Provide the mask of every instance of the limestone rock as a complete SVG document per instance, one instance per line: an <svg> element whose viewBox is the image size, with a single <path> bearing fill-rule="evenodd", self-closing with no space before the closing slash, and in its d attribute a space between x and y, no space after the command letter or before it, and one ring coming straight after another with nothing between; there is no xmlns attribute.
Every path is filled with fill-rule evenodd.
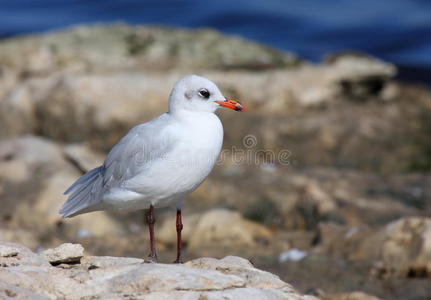
<svg viewBox="0 0 431 300"><path fill-rule="evenodd" d="M319 236L320 240L319 252L326 253L340 257L345 257L351 260L370 263L370 274L376 277L388 279L389 278L429 278L431 270L431 258L430 241L431 219L424 217L405 217L392 222L377 229L369 226L355 227L348 227L339 225L322 223Z"/></svg>
<svg viewBox="0 0 431 300"><path fill-rule="evenodd" d="M328 74L329 79L338 84L342 93L351 97L355 100L362 99L366 99L371 95L377 95L382 92L387 82L396 75L397 71L396 67L392 64L381 61L381 60L360 54L348 53L340 53L332 55L327 60L327 62L330 67Z"/></svg>
<svg viewBox="0 0 431 300"><path fill-rule="evenodd" d="M36 249L40 244L40 241L38 237L35 233L28 230L24 230L19 228L1 228L0 231L0 241L1 241L5 243L11 242L9 243L17 243L22 244L32 249Z"/></svg>
<svg viewBox="0 0 431 300"><path fill-rule="evenodd" d="M14 299L24 299L29 300L33 299L38 300L44 300L51 299L45 296L42 296L29 290L30 289L25 289L18 286L14 286L9 284L2 281L0 281L0 298L3 299L9 300Z"/></svg>
<svg viewBox="0 0 431 300"><path fill-rule="evenodd" d="M47 259L51 264L70 263L79 263L84 254L84 248L79 244L65 243L56 248L52 249L47 249L40 254Z"/></svg>
<svg viewBox="0 0 431 300"><path fill-rule="evenodd" d="M9 217L22 224L30 224L34 220L33 226L46 220L47 209L42 211L43 217L40 217L35 210L35 199L44 186L46 179L50 178L60 171L62 175L59 180L64 179L64 174L73 174L75 170L64 160L61 147L48 139L32 136L24 136L0 140L0 186L3 187L0 197L2 203L7 203L0 214ZM59 194L55 196L59 200ZM28 211L34 212L30 215ZM24 211L19 212L20 208Z"/></svg>
<svg viewBox="0 0 431 300"><path fill-rule="evenodd" d="M42 76L48 73L63 70L70 72L81 72L86 71L99 72L117 70L137 71L164 70L183 68L196 70L203 69L256 69L275 68L296 66L300 61L297 57L291 54L286 54L245 40L239 37L230 37L208 29L193 30L138 26L133 27L122 24L105 26L81 26L52 33L25 37L13 38L0 43L0 64L16 73L37 76Z"/></svg>
<svg viewBox="0 0 431 300"><path fill-rule="evenodd" d="M381 241L379 255L380 262L376 266L380 275L384 277L410 277L429 278L431 273L431 219L422 217L407 217L391 223L385 227L382 231L377 234Z"/></svg>
<svg viewBox="0 0 431 300"><path fill-rule="evenodd" d="M324 295L322 296L322 300L380 300L382 299L377 297L361 292L352 292L350 293L330 294Z"/></svg>
<svg viewBox="0 0 431 300"><path fill-rule="evenodd" d="M103 164L104 159L104 155L100 153L97 153L90 148L88 144L71 144L64 147L65 158L69 160L81 170L84 172L87 172L94 168L95 168Z"/></svg>
<svg viewBox="0 0 431 300"><path fill-rule="evenodd" d="M124 227L106 212L100 212L89 215L84 215L65 221L61 221L58 211L66 198L62 193L83 173L75 166L80 164L84 168L100 162L101 158L87 147L83 146L67 146L63 148L59 145L47 139L33 136L24 136L0 140L0 198L6 207L1 211L0 215L10 218L13 223L42 232L49 230L62 223L62 232L71 237L75 237L84 230L89 235L99 236L105 234L124 234ZM34 248L34 239L27 239L25 234L21 235L25 241L15 234L10 235L9 241L21 242L30 247ZM75 162L71 163L72 155ZM66 151L70 157L67 159Z"/></svg>
<svg viewBox="0 0 431 300"><path fill-rule="evenodd" d="M36 267L44 267L49 266L48 261L44 258L34 253L27 248L19 244L13 243L3 242L3 240L0 244L0 268L14 267L21 266L26 266L27 268Z"/></svg>
<svg viewBox="0 0 431 300"><path fill-rule="evenodd" d="M4 245L0 245L0 257L8 257L17 256L19 252L18 249L8 246Z"/></svg>
<svg viewBox="0 0 431 300"><path fill-rule="evenodd" d="M274 288L277 289L285 289L293 292L293 290L289 285L282 281L281 281L279 277L267 272L262 271L254 268L252 264L247 260L239 257L232 256L228 256L219 260L212 258L203 258L194 260L186 263L187 267L188 266L206 269L216 270L226 274L234 274L244 279L249 287L257 288L270 289Z"/></svg>
<svg viewBox="0 0 431 300"><path fill-rule="evenodd" d="M47 139L34 136L20 136L22 137L11 138L2 140L0 146L0 156L2 164L0 166L5 168L6 171L8 163L18 160L23 161L31 169L28 171L34 173L34 169L44 165L49 169L45 172L48 174L57 168L65 165L61 149L57 144ZM7 172L1 172L4 179L8 179L8 176L15 176L10 174Z"/></svg>
<svg viewBox="0 0 431 300"><path fill-rule="evenodd" d="M90 269L102 268L106 268L124 265L143 263L145 263L143 259L136 258L122 257L97 256L84 256L81 260L80 262L83 267Z"/></svg>
<svg viewBox="0 0 431 300"><path fill-rule="evenodd" d="M38 134L69 143L89 141L100 149L107 150L133 126L166 111L166 100L173 82L185 74L196 70L218 83L226 96L245 101L249 113L240 118L221 112L225 124L237 130L226 132L226 145L230 146L252 132L259 139L259 145L276 153L282 149L288 149L304 165L318 165L349 167L383 171L402 171L429 166L427 135L429 128L428 120L431 113L428 103L431 96L425 89L403 87L390 80L396 75L396 66L374 58L346 53L338 55L321 64L300 64L297 68L291 55L272 51L262 46L233 37L226 37L209 30L179 30L150 27L131 27L119 24L110 26L85 26L47 34L6 40L0 43L0 65L4 70L7 90L0 99L0 136Z"/></svg>
<svg viewBox="0 0 431 300"><path fill-rule="evenodd" d="M157 229L157 233L156 238L159 242L169 245L175 245L176 241L176 222L175 218L167 218L161 225L161 227ZM203 215L199 214L194 214L190 215L184 214L182 217L183 228L182 233L182 238L183 242L188 243L195 229L197 224Z"/></svg>
<svg viewBox="0 0 431 300"><path fill-rule="evenodd" d="M256 136L260 147L277 153L285 148L295 155L296 159L308 165L318 164L355 167L359 166L381 170L403 170L426 160L426 134L428 130L427 116L431 113L431 108L426 104L431 96L423 90L394 96L392 101L384 101L381 95L366 95L367 100L359 105L347 101L353 97L343 92L338 79L327 83L326 69L332 70L333 66L307 66L295 71L267 71L259 74L234 72L226 74L222 72L201 72L220 85L226 96L245 100L249 112L240 119L226 111L220 113L226 126L238 128L226 133L226 146L233 146L250 133ZM172 85L183 73L174 71L164 74L136 73L84 74L68 74L54 75L41 79L31 79L20 84L0 102L0 136L6 136L38 133L53 139L70 143L89 142L100 149L107 150L114 144L133 126L150 119L166 111L168 94ZM400 148L387 147L395 142L404 145ZM410 120L400 124L399 119ZM376 150L371 153L367 150L371 147ZM309 92L316 96L301 95ZM317 107L326 107L322 111Z"/></svg>
<svg viewBox="0 0 431 300"><path fill-rule="evenodd" d="M256 222L245 219L237 212L231 211L224 209L213 209L205 212L188 215L186 213L183 217L183 228L182 241L191 249L211 248L215 246L220 247L226 246L237 249L248 247L257 243L262 243L266 244L273 236L272 232L264 226ZM176 244L175 218L168 218L162 224L161 228L158 229L156 237L159 242L171 246Z"/></svg>
<svg viewBox="0 0 431 300"><path fill-rule="evenodd" d="M165 264L143 263L143 260L117 257L84 257L80 263L68 266L63 264L54 267L37 255L21 246L16 246L21 249L15 251L20 255L35 256L46 263L27 265L28 260L22 258L20 264L10 264L14 257L2 257L3 264L8 266L0 271L0 295L5 294L9 297L16 295L38 299L53 299L57 298L78 299L84 298L123 299L135 298L156 299L218 299L222 298L235 299L247 297L255 299L317 300L315 297L301 295L288 284L282 281L276 276L253 267L247 260L237 257L227 257L221 260L205 258L191 261L184 265L169 265ZM69 257L57 253L54 258L49 258L50 263L63 261ZM69 245L47 250L42 254L58 252ZM81 255L83 249L77 245ZM0 247L13 247L1 244ZM3 290L3 286L11 287Z"/></svg>
<svg viewBox="0 0 431 300"><path fill-rule="evenodd" d="M327 168L320 168L298 169L292 166L285 167L277 166L273 172L262 172L254 166L241 166L240 167L244 173L240 175L225 173L225 169L218 168L219 173L207 179L202 188L191 195L189 205L210 208L221 203L238 211L245 217L266 225L291 230L318 230L319 223L324 221L345 224L351 227L381 226L407 215L414 215L424 212L431 213L431 207L427 200L431 195L430 181L431 177L426 175L415 175L399 174L388 176L378 175L368 172Z"/></svg>
<svg viewBox="0 0 431 300"><path fill-rule="evenodd" d="M211 211L204 213L190 234L189 243L189 248L198 248L203 246L207 246L212 244L236 246L251 246L255 244L257 240L267 240L272 237L272 233L264 226L252 221L242 218L238 212L220 209L216 209Z"/></svg>

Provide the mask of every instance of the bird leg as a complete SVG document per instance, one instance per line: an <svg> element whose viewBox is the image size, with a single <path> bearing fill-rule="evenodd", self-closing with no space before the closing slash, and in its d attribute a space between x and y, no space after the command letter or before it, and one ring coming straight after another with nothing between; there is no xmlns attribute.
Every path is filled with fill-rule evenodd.
<svg viewBox="0 0 431 300"><path fill-rule="evenodd" d="M150 237L150 252L149 257L153 260L157 262L157 257L155 245L154 230L155 219L154 216L154 206L150 204L150 208L146 211L146 220L148 225Z"/></svg>
<svg viewBox="0 0 431 300"><path fill-rule="evenodd" d="M181 256L182 241L181 236L181 232L183 228L182 220L181 215L181 209L178 209L176 213L176 223L177 241L177 252L176 261L175 259L174 263L183 263Z"/></svg>

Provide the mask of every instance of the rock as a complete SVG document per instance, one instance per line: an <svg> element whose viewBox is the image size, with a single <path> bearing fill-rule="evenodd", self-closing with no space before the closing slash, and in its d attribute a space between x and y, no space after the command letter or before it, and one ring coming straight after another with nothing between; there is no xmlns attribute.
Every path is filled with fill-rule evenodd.
<svg viewBox="0 0 431 300"><path fill-rule="evenodd" d="M34 253L27 248L19 244L13 243L3 242L3 240L0 244L0 266L1 270L6 270L2 268L5 268L22 266L26 266L27 268L36 267L44 267L49 266L48 261L42 257Z"/></svg>
<svg viewBox="0 0 431 300"><path fill-rule="evenodd" d="M255 222L242 218L239 213L227 210L217 209L204 213L193 229L189 236L189 247L192 249L212 245L228 245L231 247L237 247L252 246L256 244L256 241L264 241L269 239L272 237L272 233L265 227Z"/></svg>
<svg viewBox="0 0 431 300"><path fill-rule="evenodd" d="M0 194L0 198L2 202L7 204L0 214L22 224L28 224L34 221L33 225L40 223L40 220L45 220L47 211L43 211L43 217L34 212L34 199L43 188L45 180L49 178L61 170L62 174L69 174L74 172L74 168L67 164L63 157L61 147L51 141L43 138L32 136L24 136L14 138L4 139L0 141L0 184L3 188ZM33 213L29 215L28 211L32 211ZM23 208L23 212L18 211Z"/></svg>
<svg viewBox="0 0 431 300"><path fill-rule="evenodd" d="M342 55L330 63L303 66L294 69L266 70L258 73L247 71L233 71L228 73L218 70L206 69L199 73L209 77L218 84L227 96L246 100L249 113L240 118L226 112L221 114L225 125L237 129L225 133L226 146L234 146L248 134L256 136L260 148L278 153L286 149L304 166L320 165L375 170L382 172L402 171L429 166L427 137L431 108L428 103L431 96L425 89L404 87L388 80L395 75L395 66L372 58ZM39 134L55 140L69 143L90 142L92 147L108 150L133 126L150 119L166 111L168 92L175 81L185 73L184 69L178 68L163 72L130 72L118 66L105 72L94 72L90 70L79 72L49 73L44 77L31 76L13 86L0 102L0 136L10 136L26 134ZM398 123L401 118L407 122ZM371 148L375 149L372 153L367 150ZM391 147L395 144L401 147Z"/></svg>
<svg viewBox="0 0 431 300"><path fill-rule="evenodd" d="M213 255L216 253L215 249L223 249L228 248L234 250L234 254L241 253L244 255L243 251L256 244L267 247L274 236L270 230L261 224L245 219L237 212L231 211L224 209L213 209L200 213L183 215L183 226L182 239L184 244L192 251L197 251L206 255ZM175 218L167 218L162 224L161 228L157 230L156 238L158 242L171 247L176 245Z"/></svg>
<svg viewBox="0 0 431 300"><path fill-rule="evenodd" d="M8 257L17 256L19 252L18 249L8 246L5 245L1 245L0 248L0 256L3 257Z"/></svg>
<svg viewBox="0 0 431 300"><path fill-rule="evenodd" d="M0 231L0 241L4 242L17 243L22 244L32 249L36 249L40 244L40 240L38 235L28 230L24 230L20 228L1 228Z"/></svg>
<svg viewBox="0 0 431 300"><path fill-rule="evenodd" d="M113 75L84 75L80 76L64 75L56 75L24 83L20 86L0 103L0 111L1 121L0 136L18 135L28 133L43 132L44 136L73 143L81 141L91 141L91 136L95 138L91 145L107 147L115 143L130 128L146 119L152 118L166 110L168 91L179 75L163 76L147 76L143 74L115 74ZM25 120L25 122L16 122L17 118ZM15 99L20 95L20 100ZM69 149L66 154L71 154ZM76 128L72 132L70 128Z"/></svg>
<svg viewBox="0 0 431 300"><path fill-rule="evenodd" d="M35 198L32 207L36 216L45 216L44 223L50 227L57 226L61 226L62 233L69 237L73 238L85 236L123 235L126 232L125 227L117 220L107 212L103 211L80 215L70 219L62 219L58 212L67 197L63 195L64 191L74 182L80 177L81 173L66 171L61 169L53 175L45 179L44 185L41 191ZM23 206L17 209L17 213L22 213L25 207Z"/></svg>
<svg viewBox="0 0 431 300"><path fill-rule="evenodd" d="M42 296L32 292L29 290L21 288L17 286L11 286L10 284L6 284L1 281L0 282L0 298L9 300L12 299L29 299L42 300L46 300L50 298L43 296Z"/></svg>
<svg viewBox="0 0 431 300"><path fill-rule="evenodd" d="M377 297L361 292L352 292L350 293L328 294L321 296L322 300L380 300L382 299Z"/></svg>
<svg viewBox="0 0 431 300"><path fill-rule="evenodd" d="M290 286L285 283L286 282L281 281L279 277L267 272L262 271L254 268L252 264L247 260L239 257L229 256L219 260L212 258L203 258L194 260L186 263L187 267L188 266L206 269L216 270L226 274L234 274L244 279L247 284L247 286L255 288L272 289L289 289L292 291Z"/></svg>
<svg viewBox="0 0 431 300"><path fill-rule="evenodd" d="M88 144L72 144L64 146L65 157L70 161L78 168L84 172L87 172L94 168L95 168L103 164L104 160L104 155L100 153L97 153L90 148Z"/></svg>
<svg viewBox="0 0 431 300"><path fill-rule="evenodd" d="M10 266L0 271L0 289L5 285L11 287L6 290L0 290L0 296L4 292L9 298L13 295L31 295L34 299L57 298L66 298L70 299L91 298L115 299L126 298L167 299L218 299L222 297L230 299L249 297L256 299L268 299L317 300L315 297L301 295L288 284L282 281L276 276L253 267L247 260L237 257L227 257L220 260L207 258L190 261L186 265L143 263L143 260L118 257L84 257L81 262L70 266L61 264L55 267L47 263L29 266L24 263L28 260L23 259L23 263L12 266L9 262L15 257L3 257L4 263ZM62 248L71 246L62 246L58 248L46 250L42 255L46 256L47 252L56 253ZM18 251L21 254L40 257L27 249ZM55 255L55 260L50 263L57 262L63 261L63 255ZM81 254L83 249L75 244Z"/></svg>
<svg viewBox="0 0 431 300"><path fill-rule="evenodd" d="M16 73L15 75L12 70L8 70L7 68L0 66L0 99L3 99L8 92L18 83L19 79Z"/></svg>
<svg viewBox="0 0 431 300"><path fill-rule="evenodd" d="M68 236L74 238L84 229L89 235L98 236L106 234L124 234L125 230L122 225L106 212L100 212L89 215L80 216L67 221L61 221L58 211L66 198L63 193L82 173L77 169L76 164L83 168L90 166L90 162L83 162L83 157L95 159L92 163L97 163L101 161L101 157L84 146L65 146L67 150L47 139L33 136L23 136L23 137L0 140L0 185L3 189L0 193L0 198L2 202L7 204L0 214L14 224L19 224L24 227L39 231L42 235L56 227L62 225L62 232ZM30 245L21 239L17 240L11 237L10 241L21 242L34 249L35 243L31 239L27 239ZM75 162L70 162L72 154ZM69 159L65 153L69 153ZM20 238L16 234L14 238ZM32 214L27 213L32 210Z"/></svg>
<svg viewBox="0 0 431 300"><path fill-rule="evenodd" d="M65 165L64 162L61 147L49 140L44 138L33 136L23 136L18 138L2 139L0 146L0 158L2 163L1 166L7 167L7 164L15 160L20 160L27 164L29 168L34 169L46 164L47 172L48 174L57 168ZM8 173L2 172L3 179L7 179ZM35 173L33 169L29 172Z"/></svg>
<svg viewBox="0 0 431 300"><path fill-rule="evenodd" d="M415 175L399 174L388 176L378 175L368 172L334 169L336 168L318 168L300 169L293 166L276 166L274 172L268 172L260 170L254 165L238 165L241 170L240 174L231 174L224 171L223 166L219 166L200 188L193 193L187 203L187 207L199 207L200 211L214 207L222 204L239 212L246 218L263 224L268 227L281 228L290 231L309 231L318 232L321 223L328 222L346 226L346 233L352 228L362 229L371 226L381 226L405 216L431 212L427 199L431 196L431 188L429 188L431 177L427 175ZM174 227L172 223L168 227L172 232Z"/></svg>
<svg viewBox="0 0 431 300"><path fill-rule="evenodd" d="M280 52L237 37L223 35L213 30L206 29L194 30L138 26L133 27L122 24L102 26L82 26L46 34L8 39L0 43L0 65L18 74L24 74L28 76L42 76L56 71L81 72L103 72L115 70L130 71L168 70L185 68L190 70L211 69L257 69L291 67L299 64L300 60L294 55Z"/></svg>
<svg viewBox="0 0 431 300"><path fill-rule="evenodd" d="M143 263L146 262L142 259L125 257L120 257L98 256L84 256L81 260L80 262L82 266L90 270L92 269L101 268L106 268L119 266L133 264Z"/></svg>
<svg viewBox="0 0 431 300"><path fill-rule="evenodd" d="M429 130L427 121L431 111L427 103L431 97L429 92L417 90L394 96L391 101L382 101L382 96L370 95L366 98L377 101L366 101L360 105L348 101L351 97L342 92L338 82L323 83L309 78L327 78L322 69L331 67L310 66L296 71L268 71L263 74L207 72L201 73L218 82L225 94L233 98L246 99L250 113L239 119L226 112L220 112L226 126L238 128L236 131L226 131L226 147L237 145L247 135L251 133L257 138L259 149L269 150L277 154L282 150L289 150L293 157L304 165L327 165L385 171L406 170L415 166L427 164L427 149L426 134ZM165 111L168 92L173 84L182 74L178 72L171 72L166 74L126 73L79 75L57 75L20 84L0 102L0 136L31 134L41 134L56 140L72 143L90 141L92 147L107 150L115 143L133 126L150 119ZM300 93L314 93L319 99L310 100ZM320 85L332 91L312 91ZM390 143L403 144L401 148L388 147ZM371 154L368 150L371 146L376 150ZM410 120L399 124L398 119ZM326 107L322 111L317 107Z"/></svg>
<svg viewBox="0 0 431 300"><path fill-rule="evenodd" d="M79 263L84 254L84 248L79 244L65 243L54 249L47 249L40 254L47 259L52 265L56 265L62 263Z"/></svg>
<svg viewBox="0 0 431 300"><path fill-rule="evenodd" d="M341 53L330 56L327 60L328 65L331 66L328 76L330 80L339 84L341 88L342 93L355 99L366 99L371 95L378 95L383 89L388 81L396 75L397 71L396 67L393 65L374 58L359 54L345 53Z"/></svg>
<svg viewBox="0 0 431 300"><path fill-rule="evenodd" d="M378 233L376 238L380 239L379 247L378 251L379 255L378 257L379 261L376 265L377 270L377 275L385 277L431 278L431 219L422 217L406 217L389 224Z"/></svg>
<svg viewBox="0 0 431 300"><path fill-rule="evenodd" d="M288 149L303 166L321 165L354 168L387 172L426 168L430 167L428 135L431 111L429 91L416 87L405 87L389 80L396 75L396 67L380 60L350 53L337 54L322 64L298 64L292 55L272 51L259 45L236 38L224 36L209 30L179 30L150 27L131 27L124 25L84 26L48 34L12 39L0 43L0 66L4 68L5 91L0 99L0 136L36 134L71 143L89 141L100 149L107 150L132 127L165 111L168 93L174 81L192 69L218 83L227 96L246 100L249 113L239 119L230 114L222 114L225 124L237 130L226 132L226 145L230 146L252 132L259 140L259 147L276 152Z"/></svg>
<svg viewBox="0 0 431 300"><path fill-rule="evenodd" d="M176 222L175 218L167 218L161 225L157 230L156 240L160 242L171 246L175 245L176 241ZM182 217L183 228L182 233L182 240L185 244L189 242L198 222L201 218L203 214L194 214L190 215L184 214Z"/></svg>
<svg viewBox="0 0 431 300"><path fill-rule="evenodd" d="M405 217L392 222L377 229L370 227L348 227L339 225L322 223L320 226L320 242L319 246L316 250L321 253L327 253L339 257L344 257L350 260L365 263L370 266L370 273L375 277L383 278L387 279L392 278L429 278L431 270L431 252L429 247L430 241L431 219L424 217Z"/></svg>

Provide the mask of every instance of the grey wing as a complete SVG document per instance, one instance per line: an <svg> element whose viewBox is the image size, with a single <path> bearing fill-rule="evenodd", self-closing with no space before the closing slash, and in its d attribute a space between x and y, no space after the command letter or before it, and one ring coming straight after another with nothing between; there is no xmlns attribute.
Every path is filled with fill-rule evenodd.
<svg viewBox="0 0 431 300"><path fill-rule="evenodd" d="M121 139L110 151L103 165L88 172L78 179L64 194L71 194L59 212L65 217L71 217L83 213L97 210L104 193L115 187L121 187L123 182L141 173L154 161L162 158L173 148L174 142L174 138L168 127L161 124L166 117L162 116L150 122L139 125L130 130L128 134Z"/></svg>
<svg viewBox="0 0 431 300"><path fill-rule="evenodd" d="M172 150L174 143L174 138L168 128L164 128L160 131L161 126L157 126L159 122L154 122L154 124L150 123L143 124L134 128L127 136L111 150L104 164L105 172L103 181L105 188L120 187L122 183L130 179L144 171L151 163L164 157L168 152Z"/></svg>

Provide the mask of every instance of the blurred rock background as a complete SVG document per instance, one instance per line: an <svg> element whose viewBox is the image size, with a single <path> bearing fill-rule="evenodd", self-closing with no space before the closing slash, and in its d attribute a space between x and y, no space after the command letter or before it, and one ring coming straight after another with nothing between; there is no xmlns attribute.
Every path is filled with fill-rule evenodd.
<svg viewBox="0 0 431 300"><path fill-rule="evenodd" d="M186 244L186 260L204 256L219 257L236 254L249 259L258 267L275 273L305 293L316 295L326 299L430 299L431 272L431 94L428 88L393 80L398 70L393 64L356 52L335 53L319 63L311 63L291 53L282 52L236 37L223 35L211 29L191 30L118 24L101 26L81 26L55 32L0 40L0 231L1 241L17 242L38 251L67 242L81 243L93 255L146 256L148 249L147 230L143 224L143 212L125 213L99 212L62 220L56 212L66 198L61 194L81 174L102 163L106 153L131 127L158 115L166 110L167 98L174 82L183 75L195 73L208 77L219 85L226 96L239 100L247 106L247 114L219 111L225 127L225 142L220 161L208 180L188 198L184 210L184 237ZM174 211L167 209L157 211L156 237L163 261L173 260L175 238Z"/></svg>

